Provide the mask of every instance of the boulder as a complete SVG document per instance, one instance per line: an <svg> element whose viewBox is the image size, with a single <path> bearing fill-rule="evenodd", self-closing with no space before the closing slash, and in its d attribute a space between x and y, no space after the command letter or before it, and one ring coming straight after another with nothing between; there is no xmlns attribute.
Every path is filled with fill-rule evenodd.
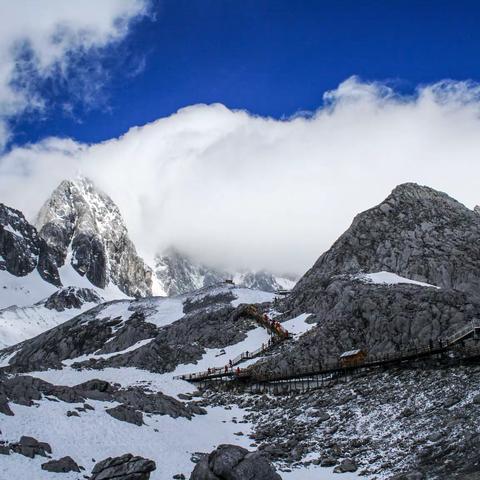
<svg viewBox="0 0 480 480"><path fill-rule="evenodd" d="M22 436L18 442L10 445L11 450L15 452L30 458L34 458L37 454L38 455L46 457L48 453L53 453L49 444L44 442L40 442L32 437L26 436Z"/></svg>
<svg viewBox="0 0 480 480"><path fill-rule="evenodd" d="M106 410L106 414L107 413L118 420L123 421L134 424L139 426L143 425L143 416L142 412L136 410L126 405L119 405L117 406Z"/></svg>
<svg viewBox="0 0 480 480"><path fill-rule="evenodd" d="M90 480L149 480L150 476L150 473L156 469L156 465L154 461L130 454L126 454L119 457L110 457L98 463L94 466Z"/></svg>
<svg viewBox="0 0 480 480"><path fill-rule="evenodd" d="M334 469L334 473L340 473L355 472L358 468L356 464L353 460L347 459L345 459Z"/></svg>
<svg viewBox="0 0 480 480"><path fill-rule="evenodd" d="M59 473L76 472L80 472L80 469L76 462L69 456L61 458L57 460L52 460L42 464L41 466L42 470L45 470L51 472Z"/></svg>
<svg viewBox="0 0 480 480"><path fill-rule="evenodd" d="M270 461L260 451L250 452L242 447L231 445L220 445L218 448L208 455L203 456L197 464L190 477L190 480L281 480Z"/></svg>

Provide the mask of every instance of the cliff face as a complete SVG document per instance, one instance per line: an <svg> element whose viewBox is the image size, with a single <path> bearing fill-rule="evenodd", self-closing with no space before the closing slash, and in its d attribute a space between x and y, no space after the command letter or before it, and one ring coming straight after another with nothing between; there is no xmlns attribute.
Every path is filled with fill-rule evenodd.
<svg viewBox="0 0 480 480"><path fill-rule="evenodd" d="M58 272L54 258L53 252L42 238L38 234L36 228L29 223L21 212L13 209L3 204L0 204L0 270L3 270L17 277L23 277L37 269L41 277L46 281L56 286L61 285Z"/></svg>
<svg viewBox="0 0 480 480"><path fill-rule="evenodd" d="M108 196L97 189L89 179L82 178L72 181L63 181L52 194L40 211L37 221L40 236L53 252L56 265L60 267L68 261L79 274L86 277L92 284L103 289L111 282L127 295L147 296L152 294L152 271L137 254L134 246L128 236L128 232L118 207Z"/></svg>

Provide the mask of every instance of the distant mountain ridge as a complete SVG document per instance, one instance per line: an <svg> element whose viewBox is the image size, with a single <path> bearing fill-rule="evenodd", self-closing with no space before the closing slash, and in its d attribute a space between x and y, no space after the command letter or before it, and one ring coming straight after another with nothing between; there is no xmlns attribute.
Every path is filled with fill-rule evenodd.
<svg viewBox="0 0 480 480"><path fill-rule="evenodd" d="M154 272L160 290L167 296L182 294L230 280L239 286L272 292L282 289L290 290L295 285L295 278L287 276L276 276L271 273L264 271L233 272L206 266L196 261L172 247L165 251L165 253L155 258Z"/></svg>

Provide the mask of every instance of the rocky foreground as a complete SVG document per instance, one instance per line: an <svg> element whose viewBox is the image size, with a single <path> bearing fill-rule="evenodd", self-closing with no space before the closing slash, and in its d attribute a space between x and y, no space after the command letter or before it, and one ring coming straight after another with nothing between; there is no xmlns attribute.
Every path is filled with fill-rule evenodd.
<svg viewBox="0 0 480 480"><path fill-rule="evenodd" d="M480 466L480 366L464 366L444 369L396 369L366 374L307 393L289 396L247 395L241 393L209 390L204 392L204 404L229 407L237 405L249 411L243 420L254 423L254 433L250 435L252 446L267 454L279 467L280 473L314 464L332 468L333 472L353 472L373 478L391 478L397 480L446 479L477 479ZM243 427L239 424L239 435Z"/></svg>

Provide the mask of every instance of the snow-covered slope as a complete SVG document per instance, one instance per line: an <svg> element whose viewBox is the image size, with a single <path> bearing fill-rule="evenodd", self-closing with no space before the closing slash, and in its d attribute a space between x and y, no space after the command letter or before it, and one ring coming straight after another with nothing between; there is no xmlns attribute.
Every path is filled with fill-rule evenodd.
<svg viewBox="0 0 480 480"><path fill-rule="evenodd" d="M295 279L284 276L277 276L265 271L250 271L236 272L223 270L205 265L180 252L174 248L170 248L161 255L155 257L154 274L154 281L157 285L158 293L164 295L176 295L193 291L200 288L214 285L227 279L232 279L236 285L253 289L274 292L281 289L290 290L295 284Z"/></svg>
<svg viewBox="0 0 480 480"><path fill-rule="evenodd" d="M31 299L33 295L23 287L14 292L18 294L16 304L9 307L0 309L0 349L19 343L42 333L105 301L98 293L91 289L85 288L69 287L56 289L47 296L45 291L41 301L30 304L22 305L20 300ZM39 285L44 287L50 284L44 282ZM37 296L42 290L35 290Z"/></svg>
<svg viewBox="0 0 480 480"><path fill-rule="evenodd" d="M14 306L23 307L32 305L37 302L44 299L59 289L41 278L37 269L22 277L18 277L0 269L0 310L5 308Z"/></svg>
<svg viewBox="0 0 480 480"><path fill-rule="evenodd" d="M13 365L25 353L32 368L25 366L22 370L53 385L37 384L28 377L12 376L8 382L29 382L28 392L42 391L35 401L36 409L15 400L19 387L6 387L13 416L0 415L2 422L0 441L13 442L25 434L50 444L54 458L70 455L89 474L95 462L109 456L116 456L130 452L155 460L158 469L150 475L152 480L164 480L179 474L189 475L194 466L191 459L195 452L206 452L223 442L249 447L250 424L246 421L241 425L242 435L238 424L247 413L239 408L206 407L204 413L191 396L195 387L181 380L173 379L175 375L215 365L224 365L229 358L247 350L253 351L268 340L268 331L240 315L239 304L272 301L273 294L223 284L201 289L191 294L174 297L116 301L101 305L35 338L4 352L0 363ZM55 475L41 470L40 465L45 459L26 460L22 455L12 453L5 462L0 462L0 477L15 479L25 478L54 479ZM135 394L136 409L144 415L140 426L110 416L106 411L121 404L127 390L116 391L115 383ZM148 406L158 397L161 407L151 411ZM173 412L162 413L162 408L173 401ZM181 409L191 409L191 418L184 418ZM76 474L63 474L61 478L76 479ZM95 380L88 388L76 385ZM166 400L165 395L173 396L180 400ZM49 365L57 368L37 371ZM78 416L66 415L70 411L76 411ZM84 402L94 408L84 410ZM102 393L89 388L101 388Z"/></svg>
<svg viewBox="0 0 480 480"><path fill-rule="evenodd" d="M129 296L146 296L152 293L152 278L151 270L137 254L134 246L128 236L128 232L118 207L108 196L96 188L90 180L81 177L74 180L65 180L57 188L41 209L36 222L40 237L45 241L54 253L56 264L59 268L68 262L80 276L87 278L91 284L102 289L112 284Z"/></svg>

